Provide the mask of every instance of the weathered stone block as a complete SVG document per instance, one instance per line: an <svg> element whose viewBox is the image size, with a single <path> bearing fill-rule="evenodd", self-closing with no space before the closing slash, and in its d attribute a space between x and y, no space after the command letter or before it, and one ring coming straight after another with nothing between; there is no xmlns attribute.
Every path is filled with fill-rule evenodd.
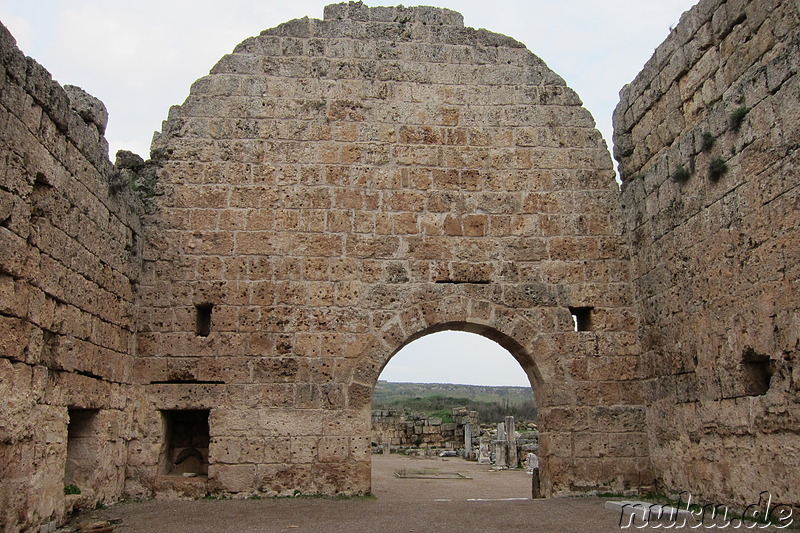
<svg viewBox="0 0 800 533"><path fill-rule="evenodd" d="M338 463L346 459L349 455L349 437L322 437L319 441L317 449L317 457L320 462L327 463Z"/></svg>
<svg viewBox="0 0 800 533"><path fill-rule="evenodd" d="M257 466L257 486L259 490L278 495L293 495L297 494L297 487L309 487L313 486L312 482L313 476L313 466L306 464L263 464Z"/></svg>
<svg viewBox="0 0 800 533"><path fill-rule="evenodd" d="M243 492L252 491L254 487L258 486L257 480L258 480L256 465L246 464L209 464L209 489L214 492Z"/></svg>

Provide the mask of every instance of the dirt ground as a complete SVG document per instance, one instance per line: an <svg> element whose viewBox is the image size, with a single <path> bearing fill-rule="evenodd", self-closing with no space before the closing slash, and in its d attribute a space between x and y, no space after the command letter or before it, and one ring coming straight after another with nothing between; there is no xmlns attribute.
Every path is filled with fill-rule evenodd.
<svg viewBox="0 0 800 533"><path fill-rule="evenodd" d="M114 532L121 533L189 533L306 532L310 533L401 532L407 533L450 532L538 531L551 533L562 532L619 532L619 512L604 509L605 500L590 497L531 500L531 475L519 470L494 471L488 466L453 458L428 459L379 455L373 457L373 498L359 498L346 500L295 498L254 500L153 501L119 504L73 519L73 524L88 520L123 519ZM431 477L455 471L468 479L432 479L398 478L394 472L409 474L420 472Z"/></svg>

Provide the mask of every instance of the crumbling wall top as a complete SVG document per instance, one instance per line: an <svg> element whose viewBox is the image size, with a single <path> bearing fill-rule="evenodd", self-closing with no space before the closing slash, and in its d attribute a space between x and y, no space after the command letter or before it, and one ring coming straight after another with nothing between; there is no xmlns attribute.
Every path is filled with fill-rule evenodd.
<svg viewBox="0 0 800 533"><path fill-rule="evenodd" d="M105 132L109 118L107 109L104 103L81 88L73 85L64 85L63 89L66 93L68 97L71 109L75 111L87 124L93 124L102 136Z"/></svg>
<svg viewBox="0 0 800 533"><path fill-rule="evenodd" d="M370 7L360 1L327 5L324 9L324 20L347 20L386 22L414 22L433 25L444 25L464 27L463 16L459 13L448 9L425 6L404 7L403 5L386 7Z"/></svg>
<svg viewBox="0 0 800 533"><path fill-rule="evenodd" d="M460 13L446 9L426 6L405 7L401 5L393 7L368 7L360 1L327 5L324 10L324 20L313 19L306 17L292 20L261 32L259 36L304 38L313 37L321 38L344 37L359 40L369 40L374 39L399 42L406 41L424 41L439 44L466 44L470 43L484 46L525 49L525 45L510 37L483 29L465 27L463 17ZM234 52L238 53L244 51L248 44L253 45L253 39L248 39L239 45Z"/></svg>

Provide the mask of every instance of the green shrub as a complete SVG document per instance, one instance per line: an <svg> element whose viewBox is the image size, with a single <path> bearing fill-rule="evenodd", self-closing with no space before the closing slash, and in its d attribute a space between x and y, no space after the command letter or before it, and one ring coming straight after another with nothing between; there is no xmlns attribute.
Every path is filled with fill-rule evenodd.
<svg viewBox="0 0 800 533"><path fill-rule="evenodd" d="M729 121L730 129L735 132L739 131L743 123L745 118L749 111L746 107L739 107L730 114Z"/></svg>
<svg viewBox="0 0 800 533"><path fill-rule="evenodd" d="M454 419L452 415L452 412L443 410L432 412L428 414L429 419L431 417L440 418L443 423L453 423Z"/></svg>
<svg viewBox="0 0 800 533"><path fill-rule="evenodd" d="M685 167L681 166L674 171L671 177L674 181L681 182L687 181L690 177L690 173Z"/></svg>
<svg viewBox="0 0 800 533"><path fill-rule="evenodd" d="M702 151L707 151L711 149L715 143L715 139L713 135L709 132L704 132L702 135Z"/></svg>
<svg viewBox="0 0 800 533"><path fill-rule="evenodd" d="M728 170L727 165L724 160L718 157L711 161L709 165L709 176L711 180L715 182L719 180Z"/></svg>
<svg viewBox="0 0 800 533"><path fill-rule="evenodd" d="M81 490L74 484L69 484L64 486L64 494L69 495L77 495L81 494Z"/></svg>

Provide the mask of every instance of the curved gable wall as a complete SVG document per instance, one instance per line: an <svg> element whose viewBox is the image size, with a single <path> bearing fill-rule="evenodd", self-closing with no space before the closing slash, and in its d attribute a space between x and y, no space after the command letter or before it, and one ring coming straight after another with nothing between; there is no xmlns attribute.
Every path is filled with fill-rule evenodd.
<svg viewBox="0 0 800 533"><path fill-rule="evenodd" d="M327 6L324 20L297 19L245 41L194 84L186 103L174 108L152 147L161 164L158 195L149 224L148 259L143 280L139 378L147 387L152 404L142 423L159 436L158 409L210 409L209 484L222 491L284 491L355 492L369 490L369 401L380 370L397 349L416 335L444 327L473 330L521 347L513 352L535 386L540 404L546 490L554 492L648 484L637 370L637 342L627 283L627 252L621 238L615 201L618 193L607 149L578 98L543 62L509 37L464 27L460 14L435 8L368 8L359 3ZM569 307L593 307L593 332L574 332ZM210 335L196 335L195 308L213 303ZM135 478L148 479L156 458L154 452L137 459ZM265 449L255 453L247 443L257 437Z"/></svg>

